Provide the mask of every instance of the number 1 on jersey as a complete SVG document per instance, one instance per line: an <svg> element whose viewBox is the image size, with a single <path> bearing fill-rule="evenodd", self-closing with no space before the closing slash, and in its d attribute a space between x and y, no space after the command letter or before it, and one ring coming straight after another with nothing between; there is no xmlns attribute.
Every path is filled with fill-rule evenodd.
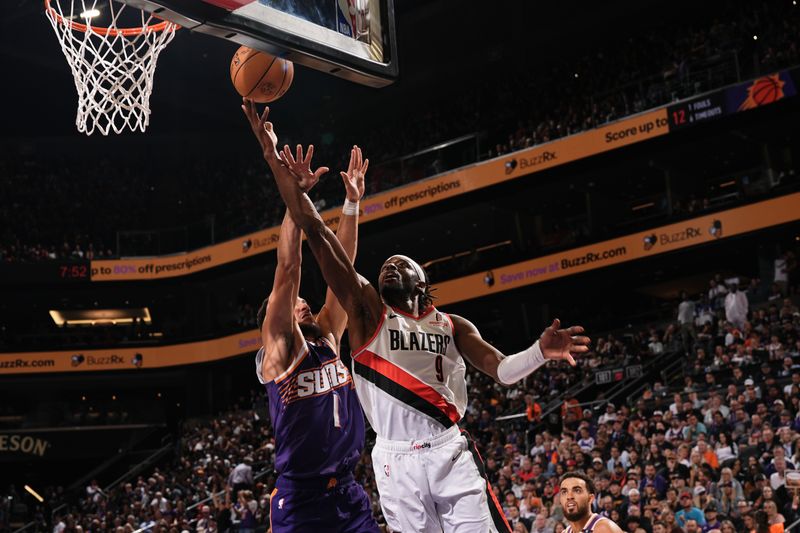
<svg viewBox="0 0 800 533"><path fill-rule="evenodd" d="M335 428L341 428L340 418L339 413L339 398L337 392L332 392L333 400L333 420Z"/></svg>
<svg viewBox="0 0 800 533"><path fill-rule="evenodd" d="M439 381L443 383L443 358L441 355L437 355L435 361L436 376Z"/></svg>

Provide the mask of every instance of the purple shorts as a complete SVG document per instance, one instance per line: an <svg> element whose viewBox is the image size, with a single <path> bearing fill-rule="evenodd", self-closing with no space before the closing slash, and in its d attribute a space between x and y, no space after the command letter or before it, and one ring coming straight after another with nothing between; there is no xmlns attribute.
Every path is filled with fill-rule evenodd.
<svg viewBox="0 0 800 533"><path fill-rule="evenodd" d="M373 516L369 499L362 486L355 482L353 475L349 474L340 478L331 478L308 480L291 480L281 477L277 479L270 503L270 522L273 533L379 533L379 528Z"/></svg>

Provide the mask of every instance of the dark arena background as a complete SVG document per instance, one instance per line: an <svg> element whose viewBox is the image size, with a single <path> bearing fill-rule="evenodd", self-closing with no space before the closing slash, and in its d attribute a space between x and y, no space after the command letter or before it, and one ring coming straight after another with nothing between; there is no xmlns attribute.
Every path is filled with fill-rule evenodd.
<svg viewBox="0 0 800 533"><path fill-rule="evenodd" d="M364 74L351 59L327 58L346 69L333 75L297 54L293 85L270 109L281 144L314 143L316 163L333 169L310 194L326 222L336 226L344 196L339 170L346 169L349 148L357 143L371 160L361 205L357 270L374 283L384 259L397 252L414 258L427 269L438 309L468 317L503 354L530 347L553 318L584 326L593 343L575 368L553 361L510 388L469 367L467 412L459 423L474 438L503 511L515 532L558 533L567 525L557 494L560 473L584 469L598 486L593 511L613 519L625 532L751 532L766 519L770 532L800 530L800 322L797 261L800 241L800 8L795 0L685 2L478 2L397 0L377 2L392 14L391 68ZM269 530L275 444L266 396L254 373L254 356L262 343L255 312L272 287L283 202L241 109L227 69L238 44L184 26L157 60L148 131L85 135L75 130L77 88L41 1L11 1L2 20L3 115L0 145L0 531L115 532ZM305 244L301 293L316 311L324 300L325 281ZM365 455L355 472L387 532L369 453L376 435L368 430ZM225 497L236 466L253 471L244 492Z"/></svg>

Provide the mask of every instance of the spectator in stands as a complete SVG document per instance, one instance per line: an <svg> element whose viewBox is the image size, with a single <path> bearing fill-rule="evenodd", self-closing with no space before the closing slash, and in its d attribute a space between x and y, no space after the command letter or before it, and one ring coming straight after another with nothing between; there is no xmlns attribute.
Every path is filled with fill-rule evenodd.
<svg viewBox="0 0 800 533"><path fill-rule="evenodd" d="M197 533L208 533L216 530L216 525L213 517L211 514L211 508L207 505L202 505L201 509L195 526Z"/></svg>
<svg viewBox="0 0 800 533"><path fill-rule="evenodd" d="M604 414L599 417L598 423L602 425L607 423L616 421L617 419L616 406L610 402L606 404L606 409Z"/></svg>
<svg viewBox="0 0 800 533"><path fill-rule="evenodd" d="M554 533L554 530L552 526L548 525L547 519L542 513L536 516L530 529L530 533Z"/></svg>
<svg viewBox="0 0 800 533"><path fill-rule="evenodd" d="M772 500L769 500L764 502L763 508L767 516L768 525L772 526L780 524L783 530L782 526L785 522L785 518L782 514L778 512L778 507L776 501Z"/></svg>
<svg viewBox="0 0 800 533"><path fill-rule="evenodd" d="M697 416L692 411L688 416L688 423L683 428L683 440L688 441L693 441L697 439L700 434L706 435L708 431L705 425L699 421Z"/></svg>
<svg viewBox="0 0 800 533"><path fill-rule="evenodd" d="M746 294L738 289L738 282L732 282L730 285L730 291L725 297L724 303L726 320L740 330L744 328L745 323L749 307L749 303Z"/></svg>
<svg viewBox="0 0 800 533"><path fill-rule="evenodd" d="M102 496L102 491L99 486L97 479L92 479L89 486L86 487L86 495L89 500L96 503Z"/></svg>
<svg viewBox="0 0 800 533"><path fill-rule="evenodd" d="M654 487L659 498L662 499L665 497L668 483L664 477L657 473L655 465L652 463L647 463L644 468L644 475L639 484L639 491L641 492L645 491L645 487L652 486Z"/></svg>
<svg viewBox="0 0 800 533"><path fill-rule="evenodd" d="M692 518L687 518L683 527L686 533L700 533L701 531L700 525L698 521Z"/></svg>
<svg viewBox="0 0 800 533"><path fill-rule="evenodd" d="M517 524L521 524L525 527L525 531L527 531L531 528L532 524L532 520L520 516L520 509L515 505L508 508L508 512L507 517L508 521L512 528L516 528Z"/></svg>
<svg viewBox="0 0 800 533"><path fill-rule="evenodd" d="M657 333L653 333L650 338L650 341L648 345L648 348L651 354L658 355L664 352L664 345L661 341Z"/></svg>
<svg viewBox="0 0 800 533"><path fill-rule="evenodd" d="M722 524L719 519L717 503L714 501L710 501L706 506L704 510L704 515L707 523L701 527L702 533L707 533L712 530L717 529L721 529Z"/></svg>
<svg viewBox="0 0 800 533"><path fill-rule="evenodd" d="M680 325L680 336L684 352L688 354L694 343L696 336L694 326L696 306L694 301L690 299L687 291L681 291L681 301L678 306L677 320Z"/></svg>
<svg viewBox="0 0 800 533"><path fill-rule="evenodd" d="M709 283L708 299L712 309L720 309L724 307L724 298L728 291L724 283L720 282L718 283L717 279L711 279Z"/></svg>
<svg viewBox="0 0 800 533"><path fill-rule="evenodd" d="M219 533L225 533L229 531L233 528L233 518L231 515L231 487L226 485L225 488L225 499L220 501L218 488L216 485L211 492L212 500L214 503L214 516Z"/></svg>
<svg viewBox="0 0 800 533"><path fill-rule="evenodd" d="M240 490L238 493L237 501L233 508L234 523L238 525L238 533L254 533L257 526L255 515L259 504L254 500L252 491L248 490Z"/></svg>
<svg viewBox="0 0 800 533"><path fill-rule="evenodd" d="M688 491L684 491L680 496L680 510L675 515L675 522L681 527L686 527L687 521L691 520L695 521L696 525L702 526L706 523L703 511L693 505L692 494Z"/></svg>
<svg viewBox="0 0 800 533"><path fill-rule="evenodd" d="M232 489L233 493L238 495L240 491L245 490L252 489L253 481L252 462L252 458L248 456L244 458L242 462L233 469L228 479L228 484Z"/></svg>
<svg viewBox="0 0 800 533"><path fill-rule="evenodd" d="M773 463L775 471L770 476L769 482L772 489L776 491L785 486L786 481L785 478L787 467L785 457L776 457Z"/></svg>

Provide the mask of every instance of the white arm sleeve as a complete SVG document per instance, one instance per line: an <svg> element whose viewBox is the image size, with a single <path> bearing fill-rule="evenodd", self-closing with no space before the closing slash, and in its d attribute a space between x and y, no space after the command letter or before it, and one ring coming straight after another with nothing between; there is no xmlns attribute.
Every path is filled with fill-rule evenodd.
<svg viewBox="0 0 800 533"><path fill-rule="evenodd" d="M503 385L511 385L524 378L546 363L546 359L544 357L537 340L532 346L523 351L506 357L499 363L497 371L498 379Z"/></svg>
<svg viewBox="0 0 800 533"><path fill-rule="evenodd" d="M255 364L256 374L258 379L261 384L265 384L268 382L263 379L261 371L265 354L265 350L263 346L262 346L257 353L255 359Z"/></svg>

